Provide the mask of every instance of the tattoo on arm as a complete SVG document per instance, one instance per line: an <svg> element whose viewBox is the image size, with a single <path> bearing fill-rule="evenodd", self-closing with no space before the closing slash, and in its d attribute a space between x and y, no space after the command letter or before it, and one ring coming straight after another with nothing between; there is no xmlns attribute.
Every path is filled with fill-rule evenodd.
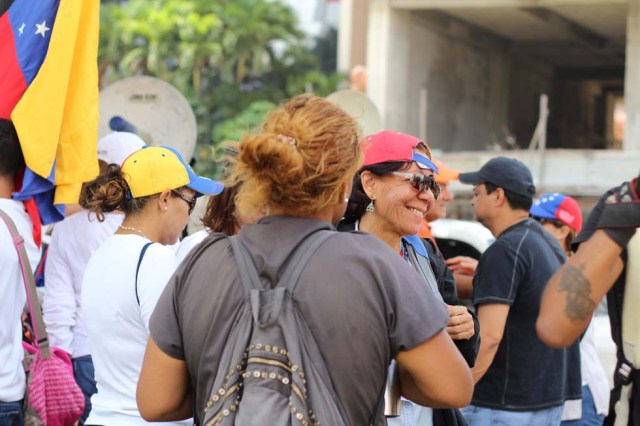
<svg viewBox="0 0 640 426"><path fill-rule="evenodd" d="M574 324L589 319L592 315L595 309L596 305L590 298L591 289L591 285L589 281L582 273L586 266L582 265L577 266L567 265L560 281L558 291L560 292L567 291L565 310L566 317Z"/></svg>

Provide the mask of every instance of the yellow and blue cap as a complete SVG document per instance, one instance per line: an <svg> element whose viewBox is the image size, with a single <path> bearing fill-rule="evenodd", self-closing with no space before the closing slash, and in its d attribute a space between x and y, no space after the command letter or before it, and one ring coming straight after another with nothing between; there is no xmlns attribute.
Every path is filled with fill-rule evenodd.
<svg viewBox="0 0 640 426"><path fill-rule="evenodd" d="M177 150L164 146L147 146L133 153L123 161L121 168L125 179L129 187L132 198L139 198L186 186L196 192L196 196L207 195L218 195L224 188L222 183L197 175Z"/></svg>

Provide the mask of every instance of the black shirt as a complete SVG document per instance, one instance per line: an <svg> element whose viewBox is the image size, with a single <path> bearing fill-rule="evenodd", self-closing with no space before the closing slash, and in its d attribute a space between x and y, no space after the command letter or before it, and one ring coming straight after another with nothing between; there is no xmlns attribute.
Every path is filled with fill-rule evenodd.
<svg viewBox="0 0 640 426"><path fill-rule="evenodd" d="M549 278L564 262L565 256L558 242L534 220L527 219L506 229L480 258L474 281L473 301L476 306L489 303L507 304L511 306L508 315L502 340L491 365L481 380L476 384L472 404L483 407L515 411L530 411L554 407L569 399L579 399L581 395L580 356L578 342L566 349L553 349L547 346L538 338L535 327L543 291Z"/></svg>

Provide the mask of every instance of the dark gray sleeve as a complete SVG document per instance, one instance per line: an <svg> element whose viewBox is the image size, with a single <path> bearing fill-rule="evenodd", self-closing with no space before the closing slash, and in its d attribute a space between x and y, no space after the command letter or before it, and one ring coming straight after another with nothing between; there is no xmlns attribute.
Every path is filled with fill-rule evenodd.
<svg viewBox="0 0 640 426"><path fill-rule="evenodd" d="M405 351L413 348L423 342L428 340L445 328L448 321L448 315L444 303L436 297L424 283L424 279L412 267L385 244L384 264L378 263L381 275L381 285L386 295L385 300L385 307L391 347L393 358L400 351Z"/></svg>
<svg viewBox="0 0 640 426"><path fill-rule="evenodd" d="M184 360L185 356L183 342L184 338L181 320L181 311L188 302L184 296L183 291L189 280L194 278L189 275L196 265L207 260L202 260L202 255L217 241L225 237L220 234L212 234L191 250L170 279L158 301L150 319L149 326L150 334L157 346L168 355L177 359Z"/></svg>

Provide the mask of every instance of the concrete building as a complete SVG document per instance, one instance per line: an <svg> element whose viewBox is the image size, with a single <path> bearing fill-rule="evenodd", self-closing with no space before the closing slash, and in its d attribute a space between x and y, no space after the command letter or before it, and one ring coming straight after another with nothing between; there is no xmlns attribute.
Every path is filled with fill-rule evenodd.
<svg viewBox="0 0 640 426"><path fill-rule="evenodd" d="M540 191L558 190L578 196L594 196L640 171L640 0L342 0L338 62L341 72L357 65L366 65L369 77L367 93L380 110L384 127L426 137L430 145L452 166L468 170L476 168L496 154L495 149L509 149L501 154L520 158L532 168ZM541 113L540 96L548 95L548 122L539 128L544 149L529 149Z"/></svg>

